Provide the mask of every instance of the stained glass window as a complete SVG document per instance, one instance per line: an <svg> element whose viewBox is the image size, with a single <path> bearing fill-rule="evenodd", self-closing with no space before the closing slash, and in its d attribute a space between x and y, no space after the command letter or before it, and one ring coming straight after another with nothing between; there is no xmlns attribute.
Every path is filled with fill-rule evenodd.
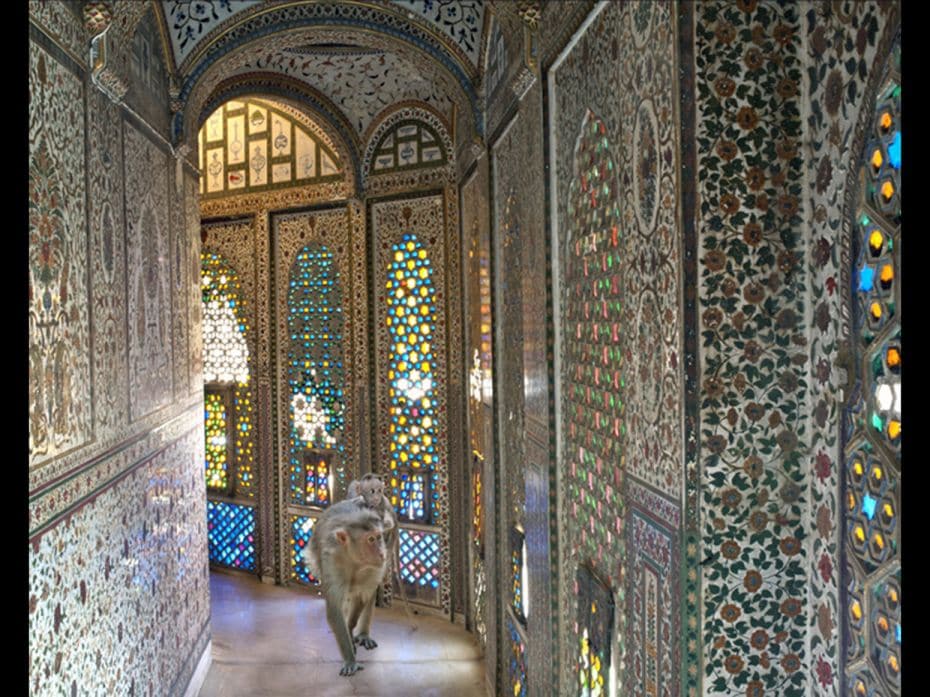
<svg viewBox="0 0 930 697"><path fill-rule="evenodd" d="M254 465L252 403L249 368L249 350L246 336L250 329L237 272L218 254L206 252L201 255L202 280L203 338L205 397L206 459L207 486L213 490L254 497L253 469ZM232 397L221 397L224 406L220 409L219 394L228 395L230 385ZM231 470L235 470L235 482L229 480Z"/></svg>
<svg viewBox="0 0 930 697"><path fill-rule="evenodd" d="M341 437L345 429L343 342L343 318L341 285L332 254L325 245L313 244L300 249L291 270L287 299L288 348L287 375L291 397L290 468L290 500L296 504L327 505L330 501L330 476L334 459L341 460L344 456L345 448Z"/></svg>
<svg viewBox="0 0 930 697"><path fill-rule="evenodd" d="M431 263L426 250L414 233L405 233L400 241L392 245L392 260L388 271L386 285L388 307L385 320L389 328L391 345L388 374L389 384L390 477L391 501L402 518L413 521L428 523L436 516L438 496L436 492L438 455L433 385L433 325L436 313Z"/></svg>
<svg viewBox="0 0 930 697"><path fill-rule="evenodd" d="M902 348L900 300L902 131L901 127L900 43L894 47L888 71L877 98L861 156L858 208L854 211L852 280L854 339L858 383L846 414L844 484L844 544L846 551L846 595L844 617L846 628L846 682L851 695L899 694L901 685L901 594L899 549L901 492L901 382Z"/></svg>
<svg viewBox="0 0 930 697"><path fill-rule="evenodd" d="M611 662L611 648L614 614L614 602L610 589L599 580L587 566L579 566L576 576L578 604L577 622L580 631L576 664L579 682L579 694L592 697L598 697L606 694L609 687L609 677Z"/></svg>
<svg viewBox="0 0 930 697"><path fill-rule="evenodd" d="M245 570L255 570L255 549L254 544L255 522L255 509L251 506L234 504L226 502L207 500L209 560L214 563Z"/></svg>
<svg viewBox="0 0 930 697"><path fill-rule="evenodd" d="M423 122L414 120L404 120L385 134L375 148L372 167L373 173L380 173L426 165L434 165L443 164L447 158L440 139L435 130Z"/></svg>
<svg viewBox="0 0 930 697"><path fill-rule="evenodd" d="M438 589L440 576L439 565L439 535L431 533L401 528L399 541L400 553L400 574L401 580L412 585Z"/></svg>
<svg viewBox="0 0 930 697"><path fill-rule="evenodd" d="M477 547L480 559L484 559L484 510L482 504L482 474L484 459L477 451L473 452L472 471L472 489L473 505L472 538L474 543Z"/></svg>
<svg viewBox="0 0 930 697"><path fill-rule="evenodd" d="M309 543L315 519L303 516L291 516L291 537L290 541L291 553L291 577L304 583L317 584L318 580L309 573L303 557L303 552Z"/></svg>

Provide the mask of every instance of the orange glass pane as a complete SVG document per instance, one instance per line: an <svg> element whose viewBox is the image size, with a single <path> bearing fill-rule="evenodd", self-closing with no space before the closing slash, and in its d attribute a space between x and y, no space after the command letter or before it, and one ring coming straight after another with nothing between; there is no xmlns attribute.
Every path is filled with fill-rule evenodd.
<svg viewBox="0 0 930 697"><path fill-rule="evenodd" d="M883 283L888 283L893 280L894 274L892 266L890 264L886 264L886 265L882 267L880 274L880 278Z"/></svg>
<svg viewBox="0 0 930 697"><path fill-rule="evenodd" d="M901 360L900 351L896 348L893 347L888 349L886 356L887 366L894 368L900 366Z"/></svg>
<svg viewBox="0 0 930 697"><path fill-rule="evenodd" d="M885 545L883 537L880 533L876 533L873 537L873 543L879 550L883 550Z"/></svg>
<svg viewBox="0 0 930 697"><path fill-rule="evenodd" d="M870 307L870 313L875 320L881 319L882 314L882 308L879 302L873 302Z"/></svg>
<svg viewBox="0 0 930 697"><path fill-rule="evenodd" d="M887 662L889 666L894 672L898 672L899 668L899 663L898 665L897 657L893 655L890 655Z"/></svg>
<svg viewBox="0 0 930 697"><path fill-rule="evenodd" d="M890 200L894 193L894 185L889 181L887 181L882 184L881 189L881 193L883 197L886 201Z"/></svg>
<svg viewBox="0 0 930 697"><path fill-rule="evenodd" d="M886 112L881 115L880 119L880 123L882 130L887 131L891 127L892 123L892 117L890 113Z"/></svg>
<svg viewBox="0 0 930 697"><path fill-rule="evenodd" d="M901 432L901 427L900 422L893 420L889 423L888 430L888 434L890 438L895 439L899 437Z"/></svg>
<svg viewBox="0 0 930 697"><path fill-rule="evenodd" d="M862 611L860 603L857 600L852 603L851 610L853 616L856 621L860 620L862 616Z"/></svg>
<svg viewBox="0 0 930 697"><path fill-rule="evenodd" d="M881 151L877 148L873 153L870 161L873 167L876 171L880 169L883 162Z"/></svg>

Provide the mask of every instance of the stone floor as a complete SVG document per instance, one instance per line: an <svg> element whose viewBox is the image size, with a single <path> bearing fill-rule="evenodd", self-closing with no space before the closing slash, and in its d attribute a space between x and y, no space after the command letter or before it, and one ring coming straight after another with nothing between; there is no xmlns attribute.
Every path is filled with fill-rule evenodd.
<svg viewBox="0 0 930 697"><path fill-rule="evenodd" d="M260 583L257 579L233 572L211 572L212 664L198 697L316 697L350 695L362 697L485 697L483 660L478 645L463 628L437 617L419 615L408 618L403 609L374 609L371 635L380 644L373 650L358 649L363 670L348 678L339 676L341 661L335 640L325 620L324 601L300 588L288 588Z"/></svg>

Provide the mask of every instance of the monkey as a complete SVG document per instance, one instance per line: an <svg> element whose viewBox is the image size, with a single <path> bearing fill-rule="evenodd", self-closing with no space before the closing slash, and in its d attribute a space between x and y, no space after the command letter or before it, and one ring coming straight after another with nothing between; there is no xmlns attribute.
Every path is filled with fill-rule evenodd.
<svg viewBox="0 0 930 697"><path fill-rule="evenodd" d="M348 500L361 501L370 509L374 511L382 518L386 547L389 551L391 556L390 565L392 573L396 575L399 592L404 603L408 618L412 613L400 578L399 539L400 534L398 517L389 499L384 493L384 485L379 475L372 473L367 473L359 480L355 480L350 483L347 492Z"/></svg>
<svg viewBox="0 0 930 697"><path fill-rule="evenodd" d="M357 497L333 504L316 520L304 558L312 575L320 580L326 604L327 621L336 638L343 661L340 676L350 676L365 668L357 663L355 645L359 644L370 650L378 645L370 635L370 624L376 592L383 579L388 563L384 537L384 527L381 515L365 506ZM356 626L360 632L353 636Z"/></svg>

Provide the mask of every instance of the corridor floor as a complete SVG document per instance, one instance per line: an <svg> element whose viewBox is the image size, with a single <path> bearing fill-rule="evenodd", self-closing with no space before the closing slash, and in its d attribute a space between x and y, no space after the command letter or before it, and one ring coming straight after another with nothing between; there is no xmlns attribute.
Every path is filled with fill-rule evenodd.
<svg viewBox="0 0 930 697"><path fill-rule="evenodd" d="M371 635L380 645L369 652L359 647L359 657L364 669L349 678L339 676L341 661L335 640L326 622L324 600L301 589L273 586L234 572L211 571L212 664L198 697L323 697L349 695L363 697L484 697L483 663L477 642L461 627L439 618L421 615L408 618L403 609L374 609Z"/></svg>

